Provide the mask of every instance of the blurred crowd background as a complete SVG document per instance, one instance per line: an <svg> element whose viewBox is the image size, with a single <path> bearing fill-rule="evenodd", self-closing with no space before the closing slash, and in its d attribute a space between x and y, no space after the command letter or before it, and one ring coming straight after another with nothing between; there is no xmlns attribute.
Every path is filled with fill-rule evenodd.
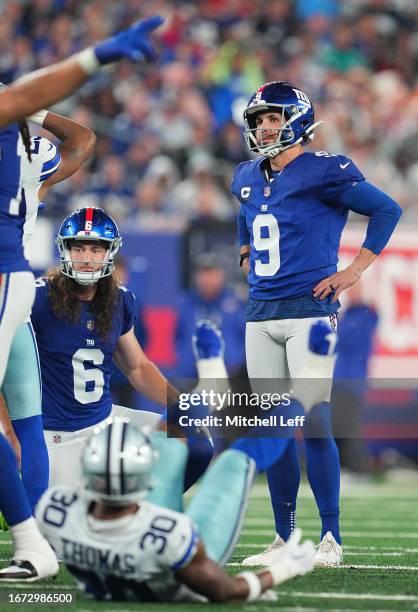
<svg viewBox="0 0 418 612"><path fill-rule="evenodd" d="M288 80L312 97L318 118L324 121L313 144L315 149L348 155L358 164L368 179L393 196L404 207L403 224L418 224L418 206L415 195L418 187L418 4L417 0L161 0L91 0L7 0L0 3L0 80L8 83L34 69L56 62L126 26L135 18L161 12L168 20L158 33L159 60L155 64L141 65L122 63L108 72L103 72L70 99L55 109L91 127L99 137L95 156L83 170L51 192L46 215L57 219L85 202L100 204L119 220L147 228L171 228L195 218L234 219L236 208L228 189L235 164L249 157L242 136L242 110L253 91L265 81Z"/></svg>

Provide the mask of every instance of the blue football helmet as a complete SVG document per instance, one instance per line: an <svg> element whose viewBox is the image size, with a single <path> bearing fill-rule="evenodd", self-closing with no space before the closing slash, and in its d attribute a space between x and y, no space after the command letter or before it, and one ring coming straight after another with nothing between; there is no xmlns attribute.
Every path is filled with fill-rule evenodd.
<svg viewBox="0 0 418 612"><path fill-rule="evenodd" d="M259 153L263 156L273 158L281 152L298 143L306 144L313 139L314 135L313 131L322 121L314 122L314 108L307 95L289 83L280 81L263 84L251 97L244 112L244 119L245 129L244 136L248 147L250 151ZM258 128L256 124L256 117L260 112L272 111L281 113L282 125L277 130L277 136L275 142L270 141L263 144L263 134L267 128ZM267 131L271 134L271 128Z"/></svg>
<svg viewBox="0 0 418 612"><path fill-rule="evenodd" d="M63 274L73 279L81 285L92 285L102 278L111 275L115 266L115 257L122 243L122 239L115 221L101 209L96 207L79 208L64 219L59 230L56 240L60 255L60 267ZM70 255L70 245L75 241L85 242L90 241L100 242L107 249L104 260L96 263L102 264L98 270L84 272L75 270ZM76 263L84 263L79 261Z"/></svg>

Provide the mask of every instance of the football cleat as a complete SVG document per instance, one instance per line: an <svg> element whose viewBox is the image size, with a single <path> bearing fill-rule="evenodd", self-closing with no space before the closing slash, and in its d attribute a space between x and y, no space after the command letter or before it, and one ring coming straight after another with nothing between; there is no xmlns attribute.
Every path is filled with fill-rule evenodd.
<svg viewBox="0 0 418 612"><path fill-rule="evenodd" d="M200 320L196 326L195 334L192 340L194 353L197 360L204 359L222 358L224 351L224 341L221 333L218 327L211 320Z"/></svg>
<svg viewBox="0 0 418 612"><path fill-rule="evenodd" d="M285 544L285 542L280 535L276 535L275 540L263 551L257 554L247 557L242 560L242 566L250 566L254 567L259 566L263 567L268 566L275 562L277 555L281 550Z"/></svg>
<svg viewBox="0 0 418 612"><path fill-rule="evenodd" d="M341 545L338 544L330 531L328 531L324 536L318 546L314 561L315 567L337 566L342 564L343 558L343 553Z"/></svg>
<svg viewBox="0 0 418 612"><path fill-rule="evenodd" d="M34 582L43 579L53 577L58 573L59 569L58 561L54 552L45 539L41 544L39 550L35 551L20 551L18 557L11 561L9 566L0 570L0 582Z"/></svg>

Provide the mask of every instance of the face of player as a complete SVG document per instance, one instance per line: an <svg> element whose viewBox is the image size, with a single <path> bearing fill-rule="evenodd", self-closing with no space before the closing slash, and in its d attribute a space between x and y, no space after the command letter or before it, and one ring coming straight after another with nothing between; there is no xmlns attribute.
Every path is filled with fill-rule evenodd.
<svg viewBox="0 0 418 612"><path fill-rule="evenodd" d="M278 112L266 111L258 114L255 120L257 130L256 135L257 143L261 146L266 146L264 145L275 143L279 134L280 129L283 125L282 114Z"/></svg>
<svg viewBox="0 0 418 612"><path fill-rule="evenodd" d="M95 272L100 270L103 262L104 262L107 250L104 246L97 242L86 242L84 243L75 243L70 246L70 255L74 270L81 272Z"/></svg>

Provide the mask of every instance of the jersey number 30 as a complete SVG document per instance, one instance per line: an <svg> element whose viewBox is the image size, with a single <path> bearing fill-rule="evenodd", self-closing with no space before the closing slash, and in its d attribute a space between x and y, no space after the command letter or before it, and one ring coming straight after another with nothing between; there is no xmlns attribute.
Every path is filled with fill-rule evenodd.
<svg viewBox="0 0 418 612"><path fill-rule="evenodd" d="M255 261L255 274L258 276L274 276L280 268L280 250L279 246L280 234L278 223L276 218L272 214L256 215L253 224L253 240L254 248L258 251L268 251L268 261L264 262L257 258Z"/></svg>
<svg viewBox="0 0 418 612"><path fill-rule="evenodd" d="M103 365L104 355L101 349L91 349L83 348L77 350L74 354L72 360L74 383L74 395L76 400L83 404L99 401L103 393L104 379L103 372L98 368L92 368L86 369L85 362L89 362L95 365Z"/></svg>

